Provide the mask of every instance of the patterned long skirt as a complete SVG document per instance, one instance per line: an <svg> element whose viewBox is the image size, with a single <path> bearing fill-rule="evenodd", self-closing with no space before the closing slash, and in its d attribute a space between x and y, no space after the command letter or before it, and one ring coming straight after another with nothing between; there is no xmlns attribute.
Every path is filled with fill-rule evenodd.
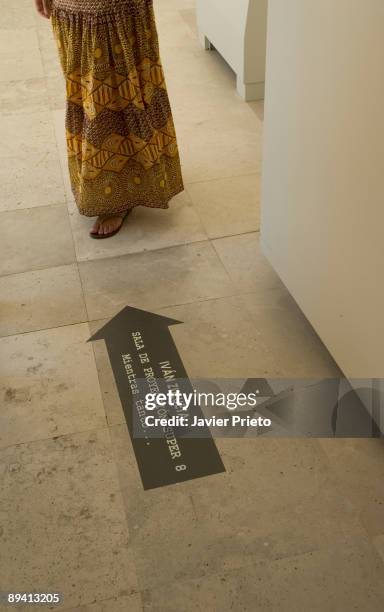
<svg viewBox="0 0 384 612"><path fill-rule="evenodd" d="M66 129L69 170L73 193L80 213L89 216L121 212L139 205L155 208L168 208L169 200L184 189L174 124L159 53L159 46L152 0L53 0L52 24L67 85Z"/></svg>

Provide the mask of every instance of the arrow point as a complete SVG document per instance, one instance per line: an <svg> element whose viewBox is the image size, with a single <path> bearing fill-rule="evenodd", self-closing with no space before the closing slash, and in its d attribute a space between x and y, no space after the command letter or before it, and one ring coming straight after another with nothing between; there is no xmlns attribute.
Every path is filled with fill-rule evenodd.
<svg viewBox="0 0 384 612"><path fill-rule="evenodd" d="M126 306L87 340L87 342L91 342L102 339L105 339L110 332L120 332L129 326L134 329L136 326L155 325L163 327L169 327L175 325L181 324L184 322L154 313L138 309L130 306Z"/></svg>

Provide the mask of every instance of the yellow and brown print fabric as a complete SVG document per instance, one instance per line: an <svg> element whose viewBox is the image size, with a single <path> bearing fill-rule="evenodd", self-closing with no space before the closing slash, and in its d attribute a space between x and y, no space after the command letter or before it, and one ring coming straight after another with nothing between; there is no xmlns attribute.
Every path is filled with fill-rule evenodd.
<svg viewBox="0 0 384 612"><path fill-rule="evenodd" d="M73 193L80 212L88 216L121 212L139 205L155 208L168 208L169 200L184 189L175 130L161 62L152 0L53 0L52 24L67 85L66 131L69 169Z"/></svg>

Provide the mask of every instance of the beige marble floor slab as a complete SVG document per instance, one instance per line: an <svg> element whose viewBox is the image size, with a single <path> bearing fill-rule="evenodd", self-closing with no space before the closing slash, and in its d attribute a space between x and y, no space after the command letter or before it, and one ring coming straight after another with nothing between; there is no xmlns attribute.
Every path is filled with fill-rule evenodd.
<svg viewBox="0 0 384 612"><path fill-rule="evenodd" d="M117 389L108 353L106 344L104 340L100 340L92 343L98 375L101 393L108 425L112 426L119 424L124 424L126 421ZM108 322L108 318L89 322L89 328L92 335L99 329Z"/></svg>
<svg viewBox="0 0 384 612"><path fill-rule="evenodd" d="M71 265L45 269L0 277L0 293L3 297L0 304L0 336L4 336L77 323L87 321L87 315L78 271L75 263Z"/></svg>
<svg viewBox="0 0 384 612"><path fill-rule="evenodd" d="M124 596L97 602L68 610L63 610L63 612L142 612L143 609L140 594L136 593L129 596Z"/></svg>
<svg viewBox="0 0 384 612"><path fill-rule="evenodd" d="M1 371L2 425L0 429L0 443L1 447L83 431L104 426L106 421L92 348L87 341L90 336L88 324L78 324L19 335L0 338Z"/></svg>
<svg viewBox="0 0 384 612"><path fill-rule="evenodd" d="M61 68L57 46L52 29L49 23L47 27L38 29L37 32L39 43L40 54L41 54L44 73L45 77L56 77L57 75L61 75Z"/></svg>
<svg viewBox="0 0 384 612"><path fill-rule="evenodd" d="M31 155L41 155L52 149L56 149L56 145L55 134L50 115L45 112L41 111L32 115L27 113L19 116L6 116L2 117L3 138L0 144L0 154L1 158L12 158L16 156L23 159L28 157L31 166ZM36 164L40 161L38 157L34 160Z"/></svg>
<svg viewBox="0 0 384 612"><path fill-rule="evenodd" d="M37 113L13 114L2 117L2 130L3 136L0 145L0 179L3 186L3 195L0 208L1 211L57 204L65 202L63 183L53 127L50 114L41 111Z"/></svg>
<svg viewBox="0 0 384 612"><path fill-rule="evenodd" d="M272 442L270 451L264 454L253 447L253 464L222 474L145 492L142 490L126 427L112 427L112 439L122 485L125 504L140 588L159 588L163 585L171 586L193 576L203 581L208 577L243 568L245 572L256 562L266 563L335 546L346 547L354 537L365 537L364 530L356 517L328 480L329 475L321 453L317 452L316 441L285 456L290 441L278 446ZM224 464L228 459L228 453L223 452Z"/></svg>
<svg viewBox="0 0 384 612"><path fill-rule="evenodd" d="M329 460L330 466L336 477L339 490L349 501L351 505L359 515L361 521L367 531L372 537L379 536L384 532L383 522L384 512L384 490L383 486L384 470L384 450L381 439L339 439L337 440L321 440L321 444Z"/></svg>
<svg viewBox="0 0 384 612"><path fill-rule="evenodd" d="M248 116L251 122L260 129L260 123L250 107L248 107L236 92L236 75L221 56L215 52L207 52L198 48L196 41L190 46L176 50L172 48L166 48L162 55L162 59L167 80L167 84L176 126L181 125L190 126L204 120L215 119L217 115L235 118L241 116Z"/></svg>
<svg viewBox="0 0 384 612"><path fill-rule="evenodd" d="M94 601L126 596L137 592L137 581L119 485L108 430L102 430L76 434L12 447L0 453L3 509L2 524L3 529L1 555L4 561L2 580L9 590L20 590L33 591L37 589L64 593L64 607L71 608Z"/></svg>
<svg viewBox="0 0 384 612"><path fill-rule="evenodd" d="M190 7L189 5L188 8L184 8L179 11L181 18L183 19L195 36L195 39L197 39L198 32L197 25L197 16L194 7L193 3L190 3Z"/></svg>
<svg viewBox="0 0 384 612"><path fill-rule="evenodd" d="M384 534L380 534L380 535L373 537L372 540L374 546L376 551L377 551L381 558L384 564Z"/></svg>
<svg viewBox="0 0 384 612"><path fill-rule="evenodd" d="M49 107L47 93L46 83L44 78L38 78L36 79L31 79L15 81L0 81L0 114L2 117L9 114L20 114L24 115L28 113L35 113L43 111L48 111Z"/></svg>
<svg viewBox="0 0 384 612"><path fill-rule="evenodd" d="M193 377L212 378L216 377L223 378L272 377L282 375L269 349L263 341L260 333L254 323L246 314L242 300L237 296L233 296L170 307L162 310L162 314L184 322L184 325L178 325L172 328L172 333L189 375Z"/></svg>
<svg viewBox="0 0 384 612"><path fill-rule="evenodd" d="M161 8L162 11L171 10L179 11L184 8L190 8L195 7L195 0L154 0L154 5L158 13Z"/></svg>
<svg viewBox="0 0 384 612"><path fill-rule="evenodd" d="M227 471L220 479L200 479L191 484L190 489L199 525L203 525L206 541L233 539L233 557L230 556L231 546L226 552L229 566L237 556L236 563L248 563L252 557L270 559L285 557L332 545L337 541L342 544L352 537L367 535L359 519L359 515L338 489L338 485L316 440L267 439L261 437L247 440L217 438L217 445ZM183 483L182 489L186 488L187 483ZM225 561L222 555L223 566Z"/></svg>
<svg viewBox="0 0 384 612"><path fill-rule="evenodd" d="M178 245L182 245L206 240L207 236L197 212L191 203L187 193L183 192L175 197L171 202L168 210L152 209L141 206L136 208L126 220L123 227L118 234L110 239L102 240L96 240L89 237L89 230L96 219L80 215L74 202L69 202L70 219L78 261L86 261L148 251L152 251Z"/></svg>
<svg viewBox="0 0 384 612"><path fill-rule="evenodd" d="M261 302L269 303L276 299L277 294L276 290L284 294L287 290L278 276L261 251L260 244L260 235L257 231L243 235L231 236L212 241L215 248L228 273L238 289L244 292L254 292L257 300Z"/></svg>
<svg viewBox="0 0 384 612"><path fill-rule="evenodd" d="M18 29L33 28L35 24L34 15L34 3L29 0L18 0L15 2L11 2L8 0L0 0L1 28L4 29Z"/></svg>
<svg viewBox="0 0 384 612"><path fill-rule="evenodd" d="M178 125L178 142L184 165L184 176L186 183L250 174L260 172L261 165L260 136L259 124L249 119L248 112L254 117L252 112L244 106L244 112L238 114L227 112L223 113L219 112L216 119L198 121L190 125Z"/></svg>
<svg viewBox="0 0 384 612"><path fill-rule="evenodd" d="M156 21L160 45L161 52L164 53L166 49L172 48L176 48L179 50L194 44L195 36L188 23L183 19L180 10L169 10L168 7L160 5L160 6L155 5Z"/></svg>
<svg viewBox="0 0 384 612"><path fill-rule="evenodd" d="M234 611L252 612L256 609L276 611L281 610L282 602L285 610L326 612L341 611L355 609L370 612L379 612L382 608L382 600L384 595L383 576L384 568L369 542L363 538L359 538L348 546L325 549L286 559L263 563L229 572L222 571L215 576L197 580L174 582L172 586L172 599L169 598L170 585L143 592L144 611L149 612L165 609L175 612L181 609L186 610L225 612ZM184 608L181 602L186 602Z"/></svg>
<svg viewBox="0 0 384 612"><path fill-rule="evenodd" d="M187 486L182 490L176 485L144 491L141 483L128 432L125 425L111 427L111 435L123 496L140 590L151 586L172 583L192 575L201 575L201 568L205 565L206 543L199 535L194 507Z"/></svg>
<svg viewBox="0 0 384 612"><path fill-rule="evenodd" d="M2 29L0 40L0 81L24 80L27 79L40 78L44 76L37 35L35 29L31 28L15 28L13 29Z"/></svg>
<svg viewBox="0 0 384 612"><path fill-rule="evenodd" d="M3 230L3 235L0 244L0 275L19 273L31 270L58 266L72 263L76 260L66 205L59 206L44 206L16 211L0 212L0 223Z"/></svg>
<svg viewBox="0 0 384 612"><path fill-rule="evenodd" d="M289 293L278 291L276 304L260 303L258 296L252 293L244 294L241 298L243 307L250 317L256 330L260 333L261 340L273 356L284 377L314 378L343 376L331 355Z"/></svg>
<svg viewBox="0 0 384 612"><path fill-rule="evenodd" d="M233 287L223 267L209 242L197 243L149 252L84 262L80 262L79 266L87 308L90 320L109 317L114 315L127 305L145 309L157 309L174 304L233 294Z"/></svg>
<svg viewBox="0 0 384 612"><path fill-rule="evenodd" d="M48 99L49 106L52 111L60 111L63 113L65 112L66 104L66 88L65 81L61 73L56 74L58 75L46 78L46 83ZM65 124L61 125L62 130L64 130L64 125Z"/></svg>
<svg viewBox="0 0 384 612"><path fill-rule="evenodd" d="M159 16L160 10L163 14L169 11L175 11L179 12L182 9L195 7L195 0L154 0L154 5L157 16Z"/></svg>
<svg viewBox="0 0 384 612"><path fill-rule="evenodd" d="M261 101L255 101L246 103L248 104L248 105L252 110L261 122L262 121L264 120L264 100L259 100Z"/></svg>
<svg viewBox="0 0 384 612"><path fill-rule="evenodd" d="M54 110L51 112L57 145L59 159L61 167L64 186L67 202L72 202L73 198L68 168L68 164L65 125L65 108ZM47 81L50 82L52 78Z"/></svg>
<svg viewBox="0 0 384 612"><path fill-rule="evenodd" d="M168 87L172 87L177 85L186 86L191 93L194 87L201 92L205 86L215 84L219 87L227 84L227 90L224 95L230 95L232 92L232 86L237 81L233 71L219 53L207 51L201 47L197 40L195 35L181 17L177 22L182 24L182 32L187 27L188 31L183 38L183 44L175 45L172 40L168 43L166 35L159 34L161 51L161 57L167 83ZM172 20L167 14L164 18Z"/></svg>
<svg viewBox="0 0 384 612"><path fill-rule="evenodd" d="M64 127L64 112L66 104L66 86L64 77L60 63L58 51L56 42L54 38L52 28L50 23L43 20L39 20L37 31L38 38L44 73L46 78L47 99L50 109L55 110L61 110L63 114L60 127L62 133L60 134L63 139L65 134Z"/></svg>
<svg viewBox="0 0 384 612"><path fill-rule="evenodd" d="M33 10L34 16L34 21L36 29L49 30L51 29L51 21L41 16L38 12L39 11Z"/></svg>
<svg viewBox="0 0 384 612"><path fill-rule="evenodd" d="M217 238L223 236L230 236L258 230L260 226L260 175L248 175L239 177L187 184L186 188L199 215L209 238Z"/></svg>
<svg viewBox="0 0 384 612"><path fill-rule="evenodd" d="M257 561L268 563L276 559L294 556L329 546L348 544L353 537L364 537L365 533L356 517L328 483L327 465L316 441L284 441L262 440L258 447L249 441L217 440L228 473L143 492L126 426L118 426L111 429L112 438L134 551L140 587L155 588L180 582L188 577L197 576L202 580L209 576L252 565ZM318 489L322 495L322 508L318 508ZM281 486L283 499L278 501ZM241 446L244 441L246 449L245 455ZM245 459L245 465L238 462Z"/></svg>
<svg viewBox="0 0 384 612"><path fill-rule="evenodd" d="M233 82L233 78L225 74L225 79L221 78L207 81L200 86L193 83L193 79L188 80L184 83L179 80L168 79L168 89L179 145L180 143L180 130L189 128L198 127L212 120L217 120L218 116L232 115L232 117L238 112L244 113L244 104L232 89ZM200 73L198 64L196 68L197 75ZM254 125L259 125L256 121Z"/></svg>

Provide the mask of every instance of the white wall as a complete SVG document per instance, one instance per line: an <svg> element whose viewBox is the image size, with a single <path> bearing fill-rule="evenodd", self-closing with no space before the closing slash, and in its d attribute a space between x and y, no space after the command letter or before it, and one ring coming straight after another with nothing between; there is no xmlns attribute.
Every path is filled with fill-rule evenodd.
<svg viewBox="0 0 384 612"><path fill-rule="evenodd" d="M262 245L264 251L305 314L347 376L384 377L384 0L269 0L262 223Z"/></svg>

